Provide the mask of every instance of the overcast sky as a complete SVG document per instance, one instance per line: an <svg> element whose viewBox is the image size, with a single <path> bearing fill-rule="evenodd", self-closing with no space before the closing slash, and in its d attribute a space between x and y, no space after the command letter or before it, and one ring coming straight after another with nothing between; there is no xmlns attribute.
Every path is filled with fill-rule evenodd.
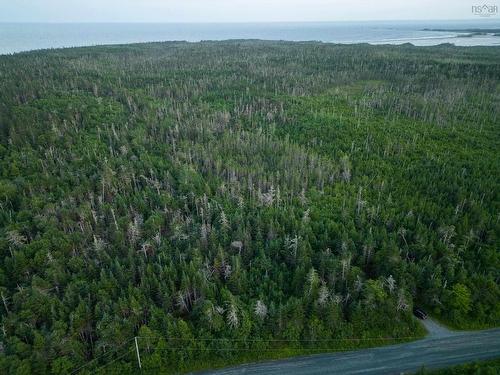
<svg viewBox="0 0 500 375"><path fill-rule="evenodd" d="M482 3L497 5L500 9L500 0L292 0L0 0L0 22L255 22L288 21L389 20L478 19L471 12L471 6ZM500 19L497 14L496 19Z"/></svg>

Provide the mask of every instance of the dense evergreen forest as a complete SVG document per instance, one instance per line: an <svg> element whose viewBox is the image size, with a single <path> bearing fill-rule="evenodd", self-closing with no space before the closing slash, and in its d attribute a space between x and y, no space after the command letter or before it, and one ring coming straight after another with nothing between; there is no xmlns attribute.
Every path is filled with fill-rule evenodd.
<svg viewBox="0 0 500 375"><path fill-rule="evenodd" d="M424 306L433 316L459 329L498 326L500 319L499 257L500 231L500 47L330 45L319 43L235 41L191 43L178 42L41 51L0 57L0 374L137 373L136 336L145 373L174 373L248 360L400 342L422 336L423 330L410 311L414 305Z"/></svg>

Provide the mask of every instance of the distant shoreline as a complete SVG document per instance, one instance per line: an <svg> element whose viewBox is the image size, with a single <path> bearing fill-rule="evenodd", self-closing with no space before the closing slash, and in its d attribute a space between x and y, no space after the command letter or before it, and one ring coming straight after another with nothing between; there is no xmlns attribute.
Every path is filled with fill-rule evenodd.
<svg viewBox="0 0 500 375"><path fill-rule="evenodd" d="M217 44L238 43L249 43L253 42L274 44L319 44L343 46L368 46L377 47L384 46L401 47L410 46L418 48L438 48L442 47L447 48L451 46L460 48L475 47L478 46L457 46L449 42L445 42L437 44L423 45L415 45L410 41L398 43L393 43L398 40L392 40L373 42L343 43L327 42L311 40L307 41L277 40L270 40L250 38L250 39L200 40L196 41L180 40L162 40L142 42L120 43L81 45L54 47L35 49L21 51L9 53L2 53L0 50L0 59L4 57L12 57L21 54L41 53L50 52L63 52L67 50L102 48L113 48L132 47L136 46L141 47L146 45L159 44L202 44L213 43ZM480 47L491 48L498 48L498 46L485 45ZM430 39L441 39L432 36ZM469 35L464 35L463 38Z"/></svg>
<svg viewBox="0 0 500 375"><path fill-rule="evenodd" d="M480 35L487 35L500 36L500 28L485 29L481 28L475 28L453 29L445 29L425 28L421 30L423 31L444 32L458 32L469 33L469 36Z"/></svg>
<svg viewBox="0 0 500 375"><path fill-rule="evenodd" d="M483 35L473 34L474 31L500 31L499 23L459 22L455 23L445 22L392 23L387 22L363 23L288 23L234 24L118 24L26 24L21 26L17 24L0 24L0 55L43 49L101 45L139 43L162 41L178 41L183 40L191 42L207 40L250 39L300 41L321 41L325 43L354 44L360 43L379 44L399 44L410 43L416 46L426 46L450 43L459 46L500 46L498 35ZM451 31L446 30L461 30L461 32ZM443 30L434 32L429 30Z"/></svg>

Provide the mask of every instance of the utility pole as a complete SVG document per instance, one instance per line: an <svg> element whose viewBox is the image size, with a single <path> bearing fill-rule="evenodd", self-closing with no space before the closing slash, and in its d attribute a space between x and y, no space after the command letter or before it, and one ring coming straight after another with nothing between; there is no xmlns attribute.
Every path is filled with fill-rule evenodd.
<svg viewBox="0 0 500 375"><path fill-rule="evenodd" d="M138 343L138 339L136 335L135 340L135 346L136 350L137 358L139 369L142 369L141 361L140 356L139 348Z"/></svg>
<svg viewBox="0 0 500 375"><path fill-rule="evenodd" d="M8 315L9 313L9 311L6 299L3 293L3 292L0 293L1 297L1 298L3 302L5 309Z"/></svg>

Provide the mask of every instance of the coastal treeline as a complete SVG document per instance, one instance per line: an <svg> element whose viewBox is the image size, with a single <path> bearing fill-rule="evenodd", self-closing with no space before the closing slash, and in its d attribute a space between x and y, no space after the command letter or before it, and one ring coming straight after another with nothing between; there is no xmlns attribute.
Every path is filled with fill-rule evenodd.
<svg viewBox="0 0 500 375"><path fill-rule="evenodd" d="M500 212L500 49L496 47L460 48L448 45L434 47L346 45L250 41L186 43L179 42L42 51L0 57L0 370L1 374L137 373L136 339L144 372L175 373L241 361L400 342L420 337L424 332L412 315L413 305L420 305L437 318L459 328L479 328L498 325L500 319L499 258Z"/></svg>

